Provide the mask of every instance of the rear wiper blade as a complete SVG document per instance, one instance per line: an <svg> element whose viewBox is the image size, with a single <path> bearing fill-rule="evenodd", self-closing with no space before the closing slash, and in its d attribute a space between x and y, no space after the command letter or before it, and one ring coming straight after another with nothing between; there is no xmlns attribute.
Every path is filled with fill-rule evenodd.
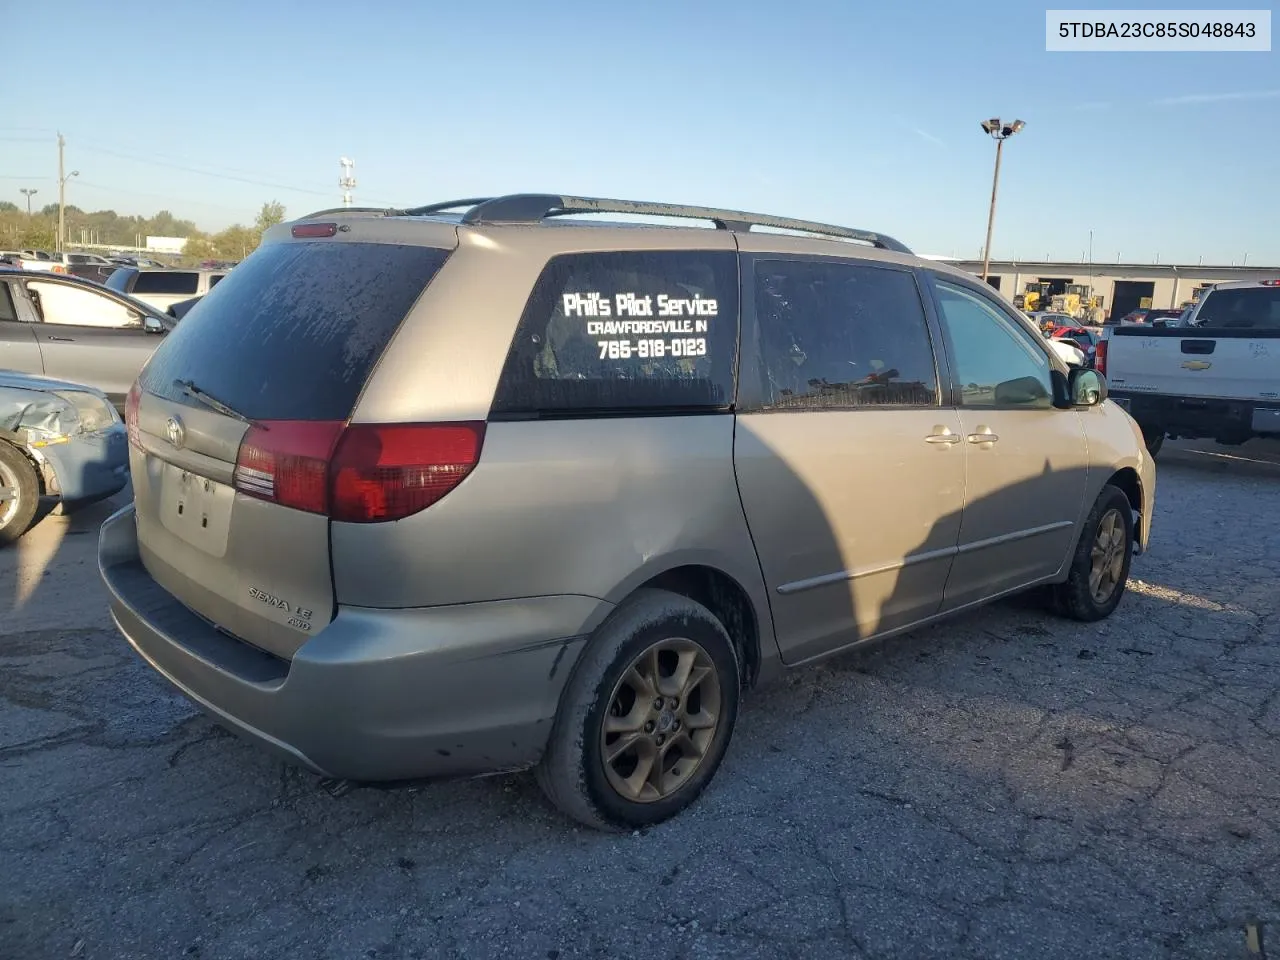
<svg viewBox="0 0 1280 960"><path fill-rule="evenodd" d="M266 425L243 414L199 387L190 379L179 379L174 381L175 386L179 387L185 395L191 397L214 411L233 418L265 431L269 429Z"/></svg>

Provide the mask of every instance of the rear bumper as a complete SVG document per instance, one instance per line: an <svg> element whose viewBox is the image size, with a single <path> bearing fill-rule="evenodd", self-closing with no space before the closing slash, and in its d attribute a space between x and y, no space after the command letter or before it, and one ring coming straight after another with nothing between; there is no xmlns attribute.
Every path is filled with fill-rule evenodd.
<svg viewBox="0 0 1280 960"><path fill-rule="evenodd" d="M1172 435L1191 439L1202 438L1224 438L1241 440L1257 434L1280 433L1280 401L1259 401L1138 393L1116 390L1110 392L1110 397L1127 410L1134 419L1144 426L1159 428Z"/></svg>
<svg viewBox="0 0 1280 960"><path fill-rule="evenodd" d="M562 689L585 641L586 628L601 619L601 601L572 595L404 610L339 607L337 617L287 662L224 634L185 607L152 579L139 559L133 505L114 514L102 527L98 558L116 624L138 653L186 696L236 732L293 761L328 776L367 781L478 774L525 767L537 762L544 750Z"/></svg>

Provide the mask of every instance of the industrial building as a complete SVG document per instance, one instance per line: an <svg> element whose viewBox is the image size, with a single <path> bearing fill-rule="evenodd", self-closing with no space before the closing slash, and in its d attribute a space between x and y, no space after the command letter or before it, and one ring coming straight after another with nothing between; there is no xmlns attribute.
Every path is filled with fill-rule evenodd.
<svg viewBox="0 0 1280 960"><path fill-rule="evenodd" d="M1192 302L1203 288L1214 283L1237 280L1280 279L1280 267L1149 264L1114 264L1050 261L991 261L988 270L988 282L1010 298L1025 291L1026 283L1048 283L1050 295L1065 292L1069 283L1090 286L1094 294L1102 297L1102 305L1109 317L1117 319L1140 307L1177 308ZM981 275L983 266L981 261L952 260L951 265Z"/></svg>

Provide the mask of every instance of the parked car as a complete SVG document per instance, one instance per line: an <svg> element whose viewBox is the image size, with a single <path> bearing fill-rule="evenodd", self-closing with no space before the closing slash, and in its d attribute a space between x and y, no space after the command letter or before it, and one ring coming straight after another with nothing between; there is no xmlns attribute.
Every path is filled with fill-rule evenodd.
<svg viewBox="0 0 1280 960"><path fill-rule="evenodd" d="M92 282L73 277L0 268L0 368L88 384L104 392L121 408L130 385L156 346L176 321L150 306Z"/></svg>
<svg viewBox="0 0 1280 960"><path fill-rule="evenodd" d="M1156 478L1138 431L1093 370L1068 369L1013 304L971 274L919 257L883 234L739 212L608 200L523 195L395 212L330 211L269 229L261 245L173 329L144 369L126 404L135 501L103 525L98 556L117 624L148 664L230 728L309 768L357 781L472 774L532 767L551 801L585 824L615 828L659 822L690 804L715 773L730 742L742 690L784 671L1019 591L1042 587L1053 609L1084 622L1107 617L1121 600L1132 554L1148 540ZM564 215L588 212L703 219L719 229L564 222ZM752 225L782 227L808 236L751 231Z"/></svg>
<svg viewBox="0 0 1280 960"><path fill-rule="evenodd" d="M141 269L121 267L105 282L109 288L134 297L164 311L174 304L195 297L204 296L228 274L226 270Z"/></svg>
<svg viewBox="0 0 1280 960"><path fill-rule="evenodd" d="M125 428L114 406L102 392L83 385L0 370L0 546L14 542L29 529L38 516L41 499L57 499L65 512L109 497L123 489L128 480L128 449Z"/></svg>
<svg viewBox="0 0 1280 960"><path fill-rule="evenodd" d="M169 306L166 312L175 319L182 319L203 297L194 297L187 300L179 301L174 303Z"/></svg>
<svg viewBox="0 0 1280 960"><path fill-rule="evenodd" d="M40 257L35 256L33 251L2 251L0 255L0 261L3 261L3 265L22 269L33 272L43 272L64 274L68 272L66 267L60 262L54 260L47 255Z"/></svg>
<svg viewBox="0 0 1280 960"><path fill-rule="evenodd" d="M1140 308L1131 311L1119 319L1118 324L1123 325L1151 323L1157 320L1166 320L1177 317L1182 313L1182 309L1164 309ZM1112 325L1117 321L1108 321L1106 325Z"/></svg>
<svg viewBox="0 0 1280 960"><path fill-rule="evenodd" d="M1096 354L1096 347L1101 337L1100 331L1092 328L1076 325L1067 325L1059 327L1053 331L1052 336L1054 340L1069 340L1075 343L1085 354L1087 363L1093 365Z"/></svg>
<svg viewBox="0 0 1280 960"><path fill-rule="evenodd" d="M1088 367L1088 358L1086 352L1072 339L1052 337L1047 337L1051 347L1069 367Z"/></svg>
<svg viewBox="0 0 1280 960"><path fill-rule="evenodd" d="M1142 428L1150 453L1158 452L1166 437L1193 439L1209 438L1223 444L1237 445L1256 438L1280 436L1280 280L1222 282L1213 286L1200 297L1183 325L1120 327L1106 331L1106 338L1099 346L1099 367L1113 383L1116 402L1128 409Z"/></svg>
<svg viewBox="0 0 1280 960"><path fill-rule="evenodd" d="M1046 336L1059 326L1076 323L1077 321L1068 314L1048 311L1033 311L1026 314Z"/></svg>

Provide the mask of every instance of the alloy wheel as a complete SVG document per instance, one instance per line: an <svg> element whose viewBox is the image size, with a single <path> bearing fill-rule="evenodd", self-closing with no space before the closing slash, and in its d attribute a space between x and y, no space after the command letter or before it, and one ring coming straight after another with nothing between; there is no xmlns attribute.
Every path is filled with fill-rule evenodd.
<svg viewBox="0 0 1280 960"><path fill-rule="evenodd" d="M1121 579L1126 552L1126 531L1124 521L1118 509L1111 508L1100 519L1091 553L1091 567L1089 575L1089 587L1094 603L1104 604L1110 600Z"/></svg>
<svg viewBox="0 0 1280 960"><path fill-rule="evenodd" d="M633 802L650 803L669 797L687 783L700 766L720 726L721 692L719 677L711 657L700 644L685 638L668 638L651 645L632 661L612 691L600 731L601 756L607 781L618 795Z"/></svg>

